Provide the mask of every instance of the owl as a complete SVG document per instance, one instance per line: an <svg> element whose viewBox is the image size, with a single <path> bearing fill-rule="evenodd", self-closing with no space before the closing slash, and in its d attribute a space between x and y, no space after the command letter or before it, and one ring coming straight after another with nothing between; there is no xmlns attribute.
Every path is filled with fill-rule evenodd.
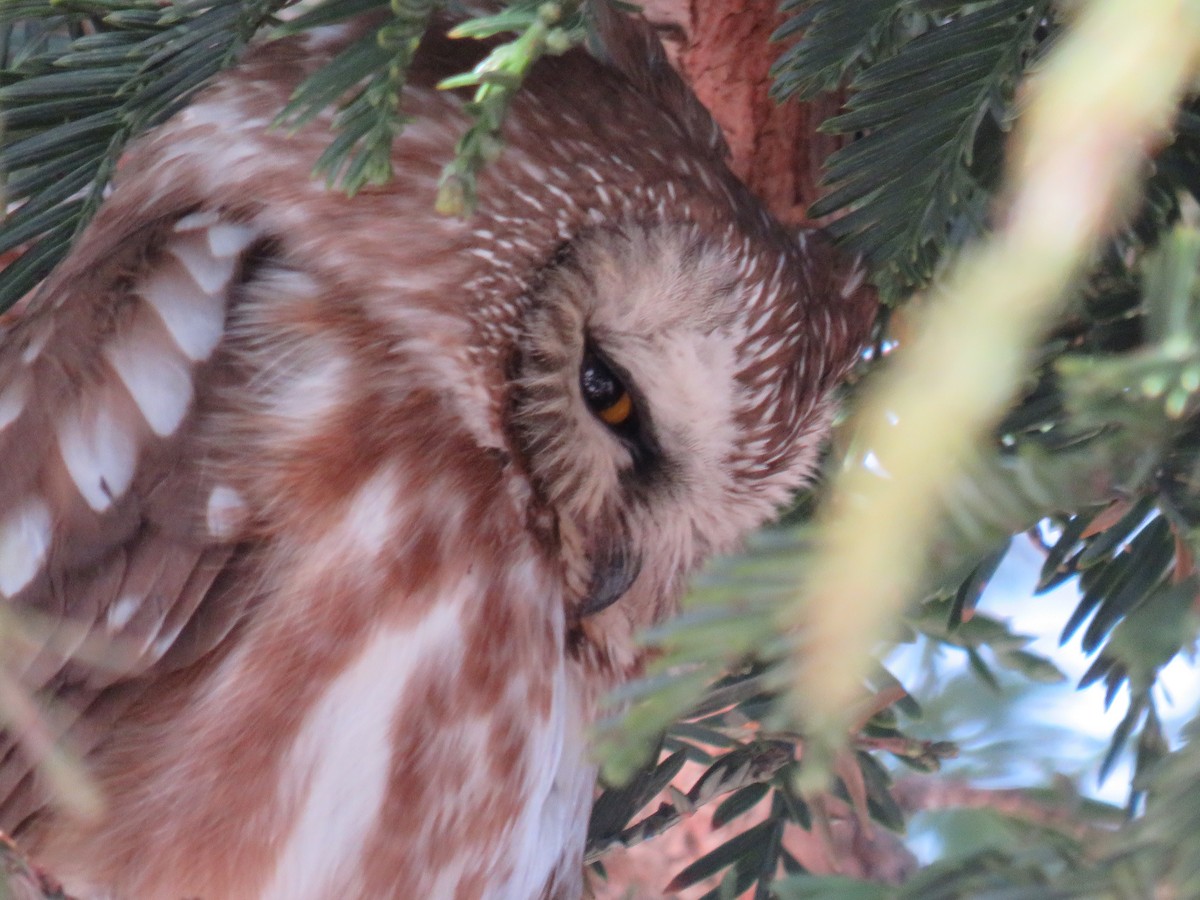
<svg viewBox="0 0 1200 900"><path fill-rule="evenodd" d="M0 598L36 639L6 647L3 663L49 705L48 735L80 756L105 802L99 817L72 816L56 806L39 769L42 744L8 733L0 770L0 823L76 897L151 900L269 898L577 898L595 773L586 735L607 693L643 666L635 635L674 610L692 570L770 517L808 477L830 415L829 392L856 356L875 306L858 268L840 264L818 234L789 234L727 171L717 128L667 64L648 26L596 5L603 57L578 50L539 62L510 110L501 156L482 173L474 215L456 219L434 211L439 173L467 124L463 96L434 86L479 61L486 49L432 28L416 60L402 104L410 122L394 145L395 180L349 197L309 176L329 140L329 115L293 134L271 127L296 85L356 36L362 25L340 25L259 46L127 153L101 211L0 343Z"/></svg>

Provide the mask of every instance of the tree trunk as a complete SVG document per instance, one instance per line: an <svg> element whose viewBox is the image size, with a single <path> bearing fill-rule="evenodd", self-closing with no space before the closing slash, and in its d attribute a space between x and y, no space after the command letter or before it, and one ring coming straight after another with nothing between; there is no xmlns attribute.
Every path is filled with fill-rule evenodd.
<svg viewBox="0 0 1200 900"><path fill-rule="evenodd" d="M778 103L769 96L771 66L786 46L769 40L782 18L776 10L778 0L647 0L643 4L647 17L660 28L663 39L679 69L722 127L731 150L731 167L781 221L791 224L811 224L805 211L818 195L821 168L826 157L840 145L841 139L818 133L820 123L838 110L839 98L823 98L814 103Z"/></svg>

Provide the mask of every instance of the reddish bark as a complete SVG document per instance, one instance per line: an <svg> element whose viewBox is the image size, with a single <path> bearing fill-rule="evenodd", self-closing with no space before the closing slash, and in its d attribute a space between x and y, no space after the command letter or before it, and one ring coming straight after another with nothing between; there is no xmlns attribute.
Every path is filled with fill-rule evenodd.
<svg viewBox="0 0 1200 900"><path fill-rule="evenodd" d="M731 148L732 168L780 219L790 224L807 223L806 208L817 198L822 163L841 140L816 131L821 122L837 110L838 98L824 98L813 103L777 102L768 94L771 82L769 69L786 46L769 40L782 18L777 11L778 0L646 0L644 7L649 20L662 26L663 38L683 74L722 127Z"/></svg>

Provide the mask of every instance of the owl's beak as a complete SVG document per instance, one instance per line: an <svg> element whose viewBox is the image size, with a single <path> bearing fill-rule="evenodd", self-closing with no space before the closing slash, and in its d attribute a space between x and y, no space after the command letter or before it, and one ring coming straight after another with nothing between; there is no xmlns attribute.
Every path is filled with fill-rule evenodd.
<svg viewBox="0 0 1200 900"><path fill-rule="evenodd" d="M611 606L627 592L639 574L641 567L641 558L634 555L619 543L613 543L595 557L589 590L578 610L578 618L582 619L596 614Z"/></svg>

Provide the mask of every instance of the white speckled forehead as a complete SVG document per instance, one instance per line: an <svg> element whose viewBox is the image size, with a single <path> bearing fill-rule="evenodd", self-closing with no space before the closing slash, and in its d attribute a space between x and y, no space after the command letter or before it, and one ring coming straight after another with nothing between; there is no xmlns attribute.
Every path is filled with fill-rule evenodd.
<svg viewBox="0 0 1200 900"><path fill-rule="evenodd" d="M699 225L689 224L650 230L635 224L581 239L581 264L585 264L597 290L585 308L589 327L600 335L609 332L651 340L678 329L699 333L737 328L737 321L747 314L747 287L734 255L727 247L703 236Z"/></svg>

